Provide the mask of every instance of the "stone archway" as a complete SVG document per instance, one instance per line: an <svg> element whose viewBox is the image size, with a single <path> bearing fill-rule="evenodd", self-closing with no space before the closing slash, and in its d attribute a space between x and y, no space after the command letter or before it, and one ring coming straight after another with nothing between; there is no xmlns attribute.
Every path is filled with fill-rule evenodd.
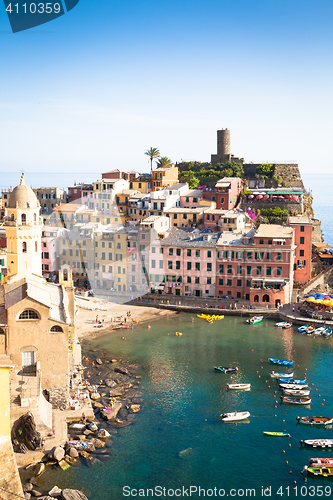
<svg viewBox="0 0 333 500"><path fill-rule="evenodd" d="M259 302L259 297L260 296L256 295L254 297L254 302Z"/></svg>
<svg viewBox="0 0 333 500"><path fill-rule="evenodd" d="M264 302L270 302L270 299L268 294L264 294L262 300Z"/></svg>

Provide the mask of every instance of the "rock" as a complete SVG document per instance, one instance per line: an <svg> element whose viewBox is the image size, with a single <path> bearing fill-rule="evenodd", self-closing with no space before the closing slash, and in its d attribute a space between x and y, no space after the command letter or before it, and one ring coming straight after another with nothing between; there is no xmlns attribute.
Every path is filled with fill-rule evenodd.
<svg viewBox="0 0 333 500"><path fill-rule="evenodd" d="M72 458L77 458L78 456L78 452L75 448L71 447L68 452L68 455Z"/></svg>
<svg viewBox="0 0 333 500"><path fill-rule="evenodd" d="M76 463L77 459L75 458L73 458L67 455L66 454L64 459L66 462L67 463L71 465L75 463Z"/></svg>
<svg viewBox="0 0 333 500"><path fill-rule="evenodd" d="M44 483L44 478L40 477L33 477L30 479L30 483L34 485L35 486L39 486L39 487L43 485Z"/></svg>
<svg viewBox="0 0 333 500"><path fill-rule="evenodd" d="M99 393L98 392L94 392L90 394L90 398L93 400L96 400L100 398L101 397Z"/></svg>
<svg viewBox="0 0 333 500"><path fill-rule="evenodd" d="M25 492L24 495L24 499L26 500L30 500L31 498L31 493L27 492Z"/></svg>
<svg viewBox="0 0 333 500"><path fill-rule="evenodd" d="M111 359L111 363L117 363L117 359Z"/></svg>
<svg viewBox="0 0 333 500"><path fill-rule="evenodd" d="M88 466L91 466L101 463L99 459L93 456L89 456L86 460Z"/></svg>
<svg viewBox="0 0 333 500"><path fill-rule="evenodd" d="M26 483L22 486L23 490L23 492L31 492L33 488L33 484L32 484L29 482Z"/></svg>
<svg viewBox="0 0 333 500"><path fill-rule="evenodd" d="M97 358L96 361L96 363L100 365L103 364L102 360L99 358Z"/></svg>
<svg viewBox="0 0 333 500"><path fill-rule="evenodd" d="M110 437L110 433L106 430L104 429L100 429L98 433L98 438L101 439L108 439L106 438Z"/></svg>
<svg viewBox="0 0 333 500"><path fill-rule="evenodd" d="M51 450L51 455L53 459L59 462L61 460L62 460L65 454L65 452L63 448L59 447L54 447L52 451Z"/></svg>
<svg viewBox="0 0 333 500"><path fill-rule="evenodd" d="M103 408L103 404L98 402L96 402L93 404L93 408L96 409Z"/></svg>
<svg viewBox="0 0 333 500"><path fill-rule="evenodd" d="M31 492L31 495L35 497L41 497L42 495L42 493L38 491L33 489Z"/></svg>
<svg viewBox="0 0 333 500"><path fill-rule="evenodd" d="M45 471L45 464L43 462L38 462L34 468L34 473L36 477L42 475Z"/></svg>
<svg viewBox="0 0 333 500"><path fill-rule="evenodd" d="M105 442L97 438L93 438L91 441L97 450L99 448L104 448L105 446Z"/></svg>
<svg viewBox="0 0 333 500"><path fill-rule="evenodd" d="M110 398L122 396L124 394L125 390L122 388L115 388L110 390L109 395Z"/></svg>
<svg viewBox="0 0 333 500"><path fill-rule="evenodd" d="M120 373L126 375L130 374L129 373L128 369L124 367L120 366L121 367L115 367L114 370L115 372Z"/></svg>
<svg viewBox="0 0 333 500"><path fill-rule="evenodd" d="M193 455L194 451L192 447L185 449L179 452L179 457L182 458L189 458Z"/></svg>
<svg viewBox="0 0 333 500"><path fill-rule="evenodd" d="M128 412L126 408L122 408L119 412L119 416L122 418L126 418L128 414Z"/></svg>
<svg viewBox="0 0 333 500"><path fill-rule="evenodd" d="M136 375L135 377L136 379L140 379L143 377L140 375Z"/></svg>
<svg viewBox="0 0 333 500"><path fill-rule="evenodd" d="M77 440L82 441L86 439L86 436L84 435L76 435L75 437L74 435L74 440Z"/></svg>
<svg viewBox="0 0 333 500"><path fill-rule="evenodd" d="M48 492L48 495L52 497L53 496L58 496L60 495L62 490L59 487L55 486Z"/></svg>
<svg viewBox="0 0 333 500"><path fill-rule="evenodd" d="M61 495L61 500L88 500L88 499L82 492L78 490L68 489L63 489Z"/></svg>
<svg viewBox="0 0 333 500"><path fill-rule="evenodd" d="M101 417L106 420L110 420L115 419L118 413L122 406L122 404L120 403L115 403L112 408L105 408L102 410L101 411Z"/></svg>
<svg viewBox="0 0 333 500"><path fill-rule="evenodd" d="M124 389L128 389L132 387L132 384L130 383L125 383L123 386Z"/></svg>
<svg viewBox="0 0 333 500"><path fill-rule="evenodd" d="M86 436L90 436L88 435L94 434L94 432L88 429L87 429L83 431L83 434Z"/></svg>
<svg viewBox="0 0 333 500"><path fill-rule="evenodd" d="M105 381L105 385L108 387L115 387L117 385L115 381L113 380L108 379L108 380Z"/></svg>
<svg viewBox="0 0 333 500"><path fill-rule="evenodd" d="M133 413L136 413L140 411L140 405L136 404L132 404L129 406L129 410Z"/></svg>
<svg viewBox="0 0 333 500"><path fill-rule="evenodd" d="M82 458L86 458L90 455L89 454L87 451L83 450L78 450L79 456L84 457Z"/></svg>

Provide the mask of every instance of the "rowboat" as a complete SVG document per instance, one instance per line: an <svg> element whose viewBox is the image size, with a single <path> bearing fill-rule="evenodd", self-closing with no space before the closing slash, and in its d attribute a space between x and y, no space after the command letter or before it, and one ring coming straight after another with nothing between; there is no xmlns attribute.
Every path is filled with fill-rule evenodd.
<svg viewBox="0 0 333 500"><path fill-rule="evenodd" d="M289 434L285 432L273 432L263 431L263 434L270 436L277 437L290 437L290 434Z"/></svg>
<svg viewBox="0 0 333 500"><path fill-rule="evenodd" d="M329 425L333 423L333 417L313 417L305 416L301 417L297 416L296 420L300 423L311 425Z"/></svg>
<svg viewBox="0 0 333 500"><path fill-rule="evenodd" d="M288 323L286 323L283 327L284 329L288 329L292 327L292 323L290 322Z"/></svg>
<svg viewBox="0 0 333 500"><path fill-rule="evenodd" d="M283 389L283 393L286 395L290 396L299 397L309 396L310 392L310 390L297 390L287 389Z"/></svg>
<svg viewBox="0 0 333 500"><path fill-rule="evenodd" d="M309 462L311 465L312 466L317 466L324 465L322 466L329 465L333 465L333 458L311 458L310 457Z"/></svg>
<svg viewBox="0 0 333 500"><path fill-rule="evenodd" d="M283 383L279 383L279 385L280 389L284 390L285 389L298 390L302 390L308 388L308 385L306 384L295 384Z"/></svg>
<svg viewBox="0 0 333 500"><path fill-rule="evenodd" d="M249 383L247 384L227 384L227 388L229 389L236 390L240 390L249 389L251 388L251 384Z"/></svg>
<svg viewBox="0 0 333 500"><path fill-rule="evenodd" d="M279 383L293 384L296 385L302 385L306 383L306 378L302 379L286 378L279 378Z"/></svg>
<svg viewBox="0 0 333 500"><path fill-rule="evenodd" d="M247 323L252 324L256 324L262 321L263 320L263 316L255 316L247 320Z"/></svg>
<svg viewBox="0 0 333 500"><path fill-rule="evenodd" d="M285 322L279 322L274 325L277 327L283 328L283 327L288 323L284 321Z"/></svg>
<svg viewBox="0 0 333 500"><path fill-rule="evenodd" d="M238 367L226 367L220 366L216 366L213 368L217 371L219 371L225 373L232 372L236 372L238 371Z"/></svg>
<svg viewBox="0 0 333 500"><path fill-rule="evenodd" d="M178 336L182 336L182 333L180 332L175 332L175 335Z"/></svg>
<svg viewBox="0 0 333 500"><path fill-rule="evenodd" d="M330 328L326 328L325 333L324 331L323 336L327 338L331 336L332 334L332 329Z"/></svg>
<svg viewBox="0 0 333 500"><path fill-rule="evenodd" d="M269 358L269 361L274 364L282 365L287 366L291 366L293 365L294 361L285 360L274 358Z"/></svg>
<svg viewBox="0 0 333 500"><path fill-rule="evenodd" d="M222 419L222 421L228 422L229 421L237 421L246 419L250 416L250 412L246 411L244 412L239 412L223 413L220 415Z"/></svg>
<svg viewBox="0 0 333 500"><path fill-rule="evenodd" d="M323 448L328 447L332 447L333 445L333 439L316 439L312 440L300 440L300 443L301 445L310 446L314 448L319 447Z"/></svg>
<svg viewBox="0 0 333 500"><path fill-rule="evenodd" d="M290 378L294 376L294 374L293 372L287 373L282 373L274 372L274 371L270 373L270 375L272 378L276 378L278 379L282 377L286 377Z"/></svg>
<svg viewBox="0 0 333 500"><path fill-rule="evenodd" d="M305 331L306 334L309 335L311 335L314 331L315 329L311 324Z"/></svg>
<svg viewBox="0 0 333 500"><path fill-rule="evenodd" d="M313 335L316 336L321 335L325 332L326 328L323 326L321 327L320 327L314 330Z"/></svg>
<svg viewBox="0 0 333 500"><path fill-rule="evenodd" d="M308 326L309 325L304 325L300 327L299 326L298 331L299 333L303 333L307 330Z"/></svg>
<svg viewBox="0 0 333 500"><path fill-rule="evenodd" d="M322 476L324 477L333 476L333 466L331 467L309 467L305 466L303 470L309 473L313 474L317 476Z"/></svg>
<svg viewBox="0 0 333 500"><path fill-rule="evenodd" d="M286 403L302 405L310 404L311 402L311 398L306 397L302 397L298 398L299 397L284 396L280 396L282 401L282 402Z"/></svg>

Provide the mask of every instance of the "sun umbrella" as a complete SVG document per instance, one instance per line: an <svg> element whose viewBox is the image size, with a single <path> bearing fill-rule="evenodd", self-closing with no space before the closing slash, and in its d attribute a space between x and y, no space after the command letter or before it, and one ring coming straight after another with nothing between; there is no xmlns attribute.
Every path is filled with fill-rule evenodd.
<svg viewBox="0 0 333 500"><path fill-rule="evenodd" d="M260 195L256 196L256 199L259 200L263 198L263 195Z"/></svg>
<svg viewBox="0 0 333 500"><path fill-rule="evenodd" d="M267 194L263 196L264 201L265 200L269 199L269 194L268 196Z"/></svg>
<svg viewBox="0 0 333 500"><path fill-rule="evenodd" d="M317 300L312 296L311 296L307 298L307 302L314 302Z"/></svg>
<svg viewBox="0 0 333 500"><path fill-rule="evenodd" d="M254 195L252 194L248 196L249 199L253 199L254 197Z"/></svg>

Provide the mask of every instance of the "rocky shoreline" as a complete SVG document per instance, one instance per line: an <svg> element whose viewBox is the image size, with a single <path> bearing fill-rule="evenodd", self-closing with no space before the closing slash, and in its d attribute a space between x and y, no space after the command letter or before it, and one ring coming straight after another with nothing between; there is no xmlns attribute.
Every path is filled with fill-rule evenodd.
<svg viewBox="0 0 333 500"><path fill-rule="evenodd" d="M127 360L120 359L106 351L91 349L89 342L85 341L82 347L83 354L82 359L84 370L82 381L88 391L94 413L94 418L86 418L84 413L79 420L68 425L68 438L65 445L53 448L50 452L46 453L41 461L20 471L24 494L26 500L37 498L44 500L55 498L62 500L88 500L84 492L78 490L62 489L57 486L48 489L44 487L45 477L50 466L65 470L73 465L85 465L91 467L109 459L112 445L112 437L122 428L130 426L134 423L137 413L142 411L143 400L139 391L139 386L141 375L137 373L140 367Z"/></svg>

